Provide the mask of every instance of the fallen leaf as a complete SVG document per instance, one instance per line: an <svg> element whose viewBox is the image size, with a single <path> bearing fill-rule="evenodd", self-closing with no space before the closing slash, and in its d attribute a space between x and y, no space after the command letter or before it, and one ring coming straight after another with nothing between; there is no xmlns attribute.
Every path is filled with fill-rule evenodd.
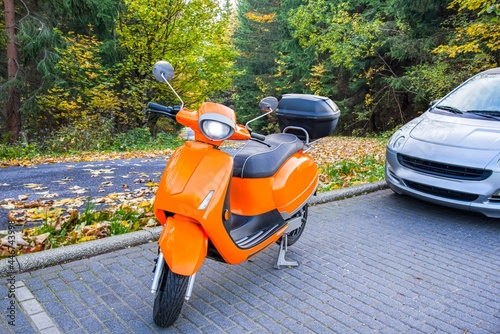
<svg viewBox="0 0 500 334"><path fill-rule="evenodd" d="M16 232L14 235L14 246L18 247L21 246L21 247L25 246L29 246L29 244L28 242L24 240L23 234L20 232ZM9 241L9 236L5 236L5 237L1 239L1 244L2 246L6 246L8 247L13 245ZM12 236L11 238L10 240L12 240Z"/></svg>
<svg viewBox="0 0 500 334"><path fill-rule="evenodd" d="M33 202L24 203L23 207L26 208L32 208L37 207L41 205L39 201L31 201Z"/></svg>
<svg viewBox="0 0 500 334"><path fill-rule="evenodd" d="M40 235L35 236L34 239L35 245L38 245L43 244L50 235L50 233L48 232L45 233Z"/></svg>
<svg viewBox="0 0 500 334"><path fill-rule="evenodd" d="M48 194L44 194L44 195L40 197L43 199L49 199L57 197L59 197L59 194L57 193L46 193Z"/></svg>
<svg viewBox="0 0 500 334"><path fill-rule="evenodd" d="M28 199L29 195L30 194L27 194L23 195L19 195L18 197L19 201L24 201Z"/></svg>
<svg viewBox="0 0 500 334"><path fill-rule="evenodd" d="M7 203L9 204L4 204L0 205L3 208L7 210L11 210L16 208L16 206L12 203Z"/></svg>
<svg viewBox="0 0 500 334"><path fill-rule="evenodd" d="M40 186L42 186L42 184L38 184L30 183L28 184L27 184L22 185L26 188L36 188Z"/></svg>

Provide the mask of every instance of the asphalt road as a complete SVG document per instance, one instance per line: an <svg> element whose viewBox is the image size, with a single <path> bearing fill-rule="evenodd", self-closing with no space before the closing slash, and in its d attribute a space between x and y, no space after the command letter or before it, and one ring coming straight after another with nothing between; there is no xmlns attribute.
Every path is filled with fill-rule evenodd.
<svg viewBox="0 0 500 334"><path fill-rule="evenodd" d="M100 197L110 193L130 193L139 191L150 183L158 183L167 161L167 157L159 156L153 159L142 159L112 160L101 162L85 162L42 164L29 167L13 167L0 169L0 204L7 202L11 199L18 201L22 199L26 202L48 199L57 200L69 198L87 197L94 198ZM7 229L7 215L8 211L0 206L0 230Z"/></svg>

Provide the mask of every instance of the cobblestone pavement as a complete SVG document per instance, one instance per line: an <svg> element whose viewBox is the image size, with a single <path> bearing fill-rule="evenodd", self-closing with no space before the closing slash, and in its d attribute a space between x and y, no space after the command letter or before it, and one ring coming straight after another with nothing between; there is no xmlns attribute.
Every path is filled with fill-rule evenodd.
<svg viewBox="0 0 500 334"><path fill-rule="evenodd" d="M301 262L299 268L273 269L278 246L271 247L253 261L235 267L207 260L198 273L191 300L185 304L180 317L173 327L166 329L157 328L152 321L153 296L149 291L156 248L155 242L80 260L15 275L16 299L8 297L9 277L0 277L3 281L0 287L1 304L0 323L1 332L26 333L259 333L500 333L500 221L475 214L458 211L395 195L388 189L369 194L311 207L307 227L300 241L289 249L287 258ZM15 327L8 324L10 314L15 316ZM9 312L10 302L15 302L15 311Z"/></svg>

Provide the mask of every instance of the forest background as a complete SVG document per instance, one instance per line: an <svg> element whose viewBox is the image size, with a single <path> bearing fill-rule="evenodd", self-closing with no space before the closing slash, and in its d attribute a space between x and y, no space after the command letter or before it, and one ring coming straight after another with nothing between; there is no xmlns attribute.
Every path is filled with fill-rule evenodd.
<svg viewBox="0 0 500 334"><path fill-rule="evenodd" d="M167 105L177 104L176 99L166 86L156 82L151 74L152 64L161 59L169 60L177 71L172 83L189 108L194 109L204 101L216 101L235 108L240 124L259 114L257 103L261 98L271 95L279 97L287 93L310 93L329 97L340 106L342 114L336 134L351 136L381 135L408 121L426 110L430 101L439 98L466 78L484 69L498 66L500 59L500 2L493 0L253 0L223 1L195 0L4 0L4 19L0 23L3 34L0 38L0 99L2 106L0 117L0 159L28 152L69 152L83 150L127 149L145 138L159 144L169 142L180 129L172 122L145 113L147 102L152 101ZM277 123L264 120L254 128L262 133L275 132Z"/></svg>
<svg viewBox="0 0 500 334"><path fill-rule="evenodd" d="M122 157L160 148L165 155L182 142L177 137L181 128L173 122L144 112L149 100L169 106L179 102L166 86L155 81L150 70L157 60L169 60L176 69L172 84L191 110L205 101L217 101L235 109L240 124L258 115L257 101L268 95L279 97L287 93L310 93L329 97L340 106L341 114L336 136L322 139L311 152L319 167L320 179L319 192L382 180L384 176L384 139L397 127L425 111L431 101L440 97L471 75L500 64L500 2L493 0L236 0L5 0L0 40L0 167L77 159ZM47 192L37 200L24 196L0 200L0 206L8 211L8 222L24 227L16 235L18 253L32 252L134 231L157 224L152 212L155 183L150 180L140 194L124 192L91 199L80 186L75 191L80 197L53 199L60 195ZM251 127L262 134L276 131L277 121L269 118ZM24 188L45 189L43 184L25 184ZM1 246L0 257L10 254L7 246ZM108 207L97 209L101 202L108 203Z"/></svg>

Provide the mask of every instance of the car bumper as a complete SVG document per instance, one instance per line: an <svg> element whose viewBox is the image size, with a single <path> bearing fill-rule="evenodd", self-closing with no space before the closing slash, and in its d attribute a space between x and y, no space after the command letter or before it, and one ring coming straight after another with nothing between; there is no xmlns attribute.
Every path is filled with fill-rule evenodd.
<svg viewBox="0 0 500 334"><path fill-rule="evenodd" d="M394 151L387 149L386 155L385 176L386 182L393 191L397 193L411 196L429 202L449 207L481 213L489 217L496 218L500 218L500 197L493 197L493 194L499 191L500 187L500 172L496 169L491 176L484 180L480 181L470 181L453 179L430 175L413 170L405 167L400 164Z"/></svg>

